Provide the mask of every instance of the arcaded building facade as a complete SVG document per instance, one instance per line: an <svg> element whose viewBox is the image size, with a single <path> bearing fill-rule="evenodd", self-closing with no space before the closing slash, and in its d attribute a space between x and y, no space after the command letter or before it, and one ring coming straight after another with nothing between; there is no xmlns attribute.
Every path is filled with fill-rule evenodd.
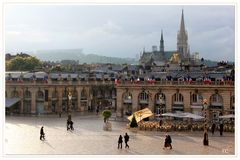
<svg viewBox="0 0 240 160"><path fill-rule="evenodd" d="M16 108L16 112L26 114L40 114L64 112L93 111L97 108L102 109L107 108L114 109L115 105L116 97L116 90L114 87L114 81L101 81L97 80L93 81L87 81L82 78L78 77L78 74L51 74L47 75L46 73L43 72L39 73L20 73L12 73L10 80L6 80L6 88L5 95L6 99L10 100L17 100Z"/></svg>
<svg viewBox="0 0 240 160"><path fill-rule="evenodd" d="M86 80L82 78L77 74L63 74L59 75L55 74L47 74L43 72L41 73L21 73L23 76L11 73L11 79L6 81L6 98L10 100L17 99L16 107L17 113L30 114L42 114L64 112L72 111L71 112L95 111L97 107L101 110L108 108L114 112L116 111L118 117L124 117L131 114L136 111L147 107L151 109L155 116L159 115L166 112L189 112L201 115L202 113L202 103L203 99L207 99L209 108L209 119L217 119L219 115L224 114L222 115L234 113L235 107L235 98L234 81L218 81L218 80L209 82L201 81L182 81L180 77L177 81L173 80L165 80L157 81L153 80L149 81L127 80L122 80L114 81L102 79L98 80ZM33 75L34 79L29 78ZM20 79L15 77L21 77L21 81Z"/></svg>
<svg viewBox="0 0 240 160"><path fill-rule="evenodd" d="M217 83L215 82L211 84L197 83L192 83L180 81L162 81L157 83L150 83L142 82L142 84L130 83L121 83L117 85L117 115L121 117L126 114L131 113L144 108L149 107L156 116L166 112L190 112L195 114L202 115L203 99L207 99L208 103L208 113L209 119L218 119L218 115L233 114L235 107L234 101L235 97L234 90L234 85L225 83Z"/></svg>

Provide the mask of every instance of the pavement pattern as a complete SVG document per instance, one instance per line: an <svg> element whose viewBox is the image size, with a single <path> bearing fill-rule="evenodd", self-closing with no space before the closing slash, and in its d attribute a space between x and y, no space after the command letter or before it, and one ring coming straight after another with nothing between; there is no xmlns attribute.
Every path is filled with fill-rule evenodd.
<svg viewBox="0 0 240 160"><path fill-rule="evenodd" d="M32 117L30 116L6 116L4 135L4 153L7 155L229 155L235 155L235 137L234 133L223 133L223 136L220 136L218 130L213 136L209 131L209 146L203 146L203 132L196 131L182 132L169 132L172 138L172 143L173 149L163 149L165 136L165 132L155 131L147 131L131 130L126 127L128 122L111 119L112 127L112 131L103 131L103 118L99 115L73 115L72 119L74 123L74 131L67 131L66 126L67 115L62 115L61 119L56 115L44 115ZM117 148L117 143L119 135L123 135L127 132L130 137L129 143L130 148L125 148L124 142L122 150ZM44 131L46 135L46 141L40 141L40 130L41 126L44 126Z"/></svg>

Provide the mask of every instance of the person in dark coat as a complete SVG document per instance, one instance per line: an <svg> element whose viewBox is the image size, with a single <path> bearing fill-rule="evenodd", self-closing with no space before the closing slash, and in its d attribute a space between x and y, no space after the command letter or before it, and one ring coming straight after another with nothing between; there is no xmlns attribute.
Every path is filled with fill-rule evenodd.
<svg viewBox="0 0 240 160"><path fill-rule="evenodd" d="M159 124L159 126L162 126L162 119L160 119Z"/></svg>
<svg viewBox="0 0 240 160"><path fill-rule="evenodd" d="M97 116L99 112L99 106L97 106L96 113Z"/></svg>
<svg viewBox="0 0 240 160"><path fill-rule="evenodd" d="M129 148L129 145L127 144L129 140L129 137L127 133L126 132L124 138L125 144L125 148Z"/></svg>
<svg viewBox="0 0 240 160"><path fill-rule="evenodd" d="M43 128L45 127L42 126L40 130L40 140L45 140L45 134Z"/></svg>
<svg viewBox="0 0 240 160"><path fill-rule="evenodd" d="M70 121L70 129L73 130L74 130L73 125L73 121Z"/></svg>
<svg viewBox="0 0 240 160"><path fill-rule="evenodd" d="M209 145L208 134L206 130L204 133L203 145L207 145L208 146Z"/></svg>
<svg viewBox="0 0 240 160"><path fill-rule="evenodd" d="M67 130L71 129L70 128L70 122L71 121L67 120Z"/></svg>
<svg viewBox="0 0 240 160"><path fill-rule="evenodd" d="M171 136L167 134L166 134L164 146L163 150L164 149L168 147L170 147L171 150L172 148L171 142L172 144Z"/></svg>
<svg viewBox="0 0 240 160"><path fill-rule="evenodd" d="M220 126L220 134L222 137L223 133L223 123L221 121Z"/></svg>
<svg viewBox="0 0 240 160"><path fill-rule="evenodd" d="M121 135L120 134L118 141L118 148L119 150L119 146L122 150L122 144L123 140Z"/></svg>
<svg viewBox="0 0 240 160"><path fill-rule="evenodd" d="M213 122L211 129L212 133L213 136L216 126L216 124Z"/></svg>

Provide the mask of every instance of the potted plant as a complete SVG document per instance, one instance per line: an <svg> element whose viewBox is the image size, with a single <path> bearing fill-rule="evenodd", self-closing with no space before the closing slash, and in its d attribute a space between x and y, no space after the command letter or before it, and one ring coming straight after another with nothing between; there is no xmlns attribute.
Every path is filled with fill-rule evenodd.
<svg viewBox="0 0 240 160"><path fill-rule="evenodd" d="M102 112L102 116L104 117L104 124L103 129L106 130L111 130L112 128L112 126L110 122L108 122L108 119L111 117L112 113L110 110L105 110Z"/></svg>

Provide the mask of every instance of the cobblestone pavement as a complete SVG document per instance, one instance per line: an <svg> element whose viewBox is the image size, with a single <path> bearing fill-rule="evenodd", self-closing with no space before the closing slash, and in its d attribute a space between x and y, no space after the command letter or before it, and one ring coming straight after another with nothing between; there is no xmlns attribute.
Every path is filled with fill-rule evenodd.
<svg viewBox="0 0 240 160"><path fill-rule="evenodd" d="M34 154L41 155L45 154L58 155L132 155L235 155L235 142L234 133L225 133L221 138L218 131L213 137L209 132L209 146L203 146L202 142L203 138L203 132L169 132L173 141L173 150L163 148L165 133L158 131L133 131L126 128L127 122L118 121L111 119L112 127L112 131L103 131L103 118L99 115L76 115L72 117L75 130L71 132L66 130L66 122L67 116L63 115L60 119L57 115L50 115L46 116L31 117L15 116L6 117L4 136L4 152L6 155L15 154ZM118 138L121 133L123 135L128 132L130 139L129 143L130 149L125 149L123 143L123 149L118 149L117 144ZM44 142L39 140L40 129L43 124L46 135L46 139Z"/></svg>

